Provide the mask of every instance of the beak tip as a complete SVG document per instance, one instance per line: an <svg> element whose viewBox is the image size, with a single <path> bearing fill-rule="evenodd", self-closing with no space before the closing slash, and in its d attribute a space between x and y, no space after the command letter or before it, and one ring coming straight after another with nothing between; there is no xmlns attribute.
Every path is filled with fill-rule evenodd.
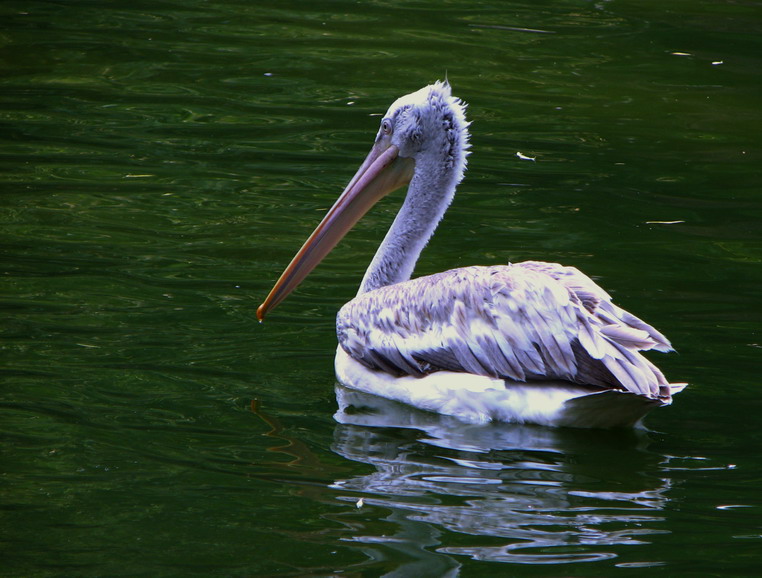
<svg viewBox="0 0 762 578"><path fill-rule="evenodd" d="M260 324L263 323L265 314L266 312L265 304L263 302L258 308L256 313L257 317L258 320Z"/></svg>

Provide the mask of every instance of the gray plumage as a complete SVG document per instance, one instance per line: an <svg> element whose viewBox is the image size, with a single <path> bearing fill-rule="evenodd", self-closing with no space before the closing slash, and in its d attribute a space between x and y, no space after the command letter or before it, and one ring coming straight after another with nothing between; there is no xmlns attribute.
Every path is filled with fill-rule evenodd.
<svg viewBox="0 0 762 578"><path fill-rule="evenodd" d="M505 266L460 268L376 289L358 296L342 308L337 317L337 332L340 345L349 355L369 368L393 374L420 376L442 370L462 372L515 381L558 379L605 389L615 389L666 400L670 398L670 387L662 373L638 351L646 350L671 351L671 344L662 334L638 318L613 304L608 294L576 268L541 262L526 262Z"/></svg>

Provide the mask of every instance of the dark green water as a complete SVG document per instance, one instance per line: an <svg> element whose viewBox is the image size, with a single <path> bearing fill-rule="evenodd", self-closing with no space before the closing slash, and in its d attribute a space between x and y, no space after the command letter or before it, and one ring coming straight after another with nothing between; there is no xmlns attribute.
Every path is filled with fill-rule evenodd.
<svg viewBox="0 0 762 578"><path fill-rule="evenodd" d="M2 253L2 474L0 574L12 576L347 575L441 576L548 575L754 575L762 568L760 413L762 210L759 185L762 160L762 5L758 2L688 1L420 2L119 2L45 2L5 0L0 8L0 249ZM371 213L341 247L260 327L254 309L368 151L381 114L395 98L445 76L469 106L474 145L467 179L418 269L423 274L462 265L540 259L575 265L600 281L618 302L666 332L680 353L657 358L669 379L691 383L671 406L648 417L649 433L574 431L512 426L472 427L386 405L378 416L338 414L333 375L334 313L352 294L398 203L391 199Z"/></svg>

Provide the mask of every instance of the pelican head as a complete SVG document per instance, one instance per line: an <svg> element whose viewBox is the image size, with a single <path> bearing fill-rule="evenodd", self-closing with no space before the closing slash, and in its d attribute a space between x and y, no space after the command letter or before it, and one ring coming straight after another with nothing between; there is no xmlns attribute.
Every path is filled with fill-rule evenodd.
<svg viewBox="0 0 762 578"><path fill-rule="evenodd" d="M416 172L423 171L430 163L431 169L445 173L451 173L456 179L456 184L462 179L466 166L466 159L468 152L468 123L465 117L465 104L459 99L451 95L450 85L446 82L438 82L400 98L392 104L382 120L376 139L376 145L388 141L389 145L397 147L399 156L405 158L411 158L416 162Z"/></svg>
<svg viewBox="0 0 762 578"><path fill-rule="evenodd" d="M257 312L258 320L262 321L267 313L287 297L374 204L389 193L405 185L411 184L406 202L411 199L414 190L419 193L416 197L426 209L435 205L438 215L429 220L433 223L430 231L426 231L424 245L452 199L456 185L463 179L468 151L468 123L465 117L465 103L452 95L448 82L437 82L396 100L383 117L372 149L341 195L287 267Z"/></svg>

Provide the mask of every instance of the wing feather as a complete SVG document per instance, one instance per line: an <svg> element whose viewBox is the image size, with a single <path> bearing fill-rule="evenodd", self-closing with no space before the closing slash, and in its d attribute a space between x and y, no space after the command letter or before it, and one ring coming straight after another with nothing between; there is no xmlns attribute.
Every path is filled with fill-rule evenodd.
<svg viewBox="0 0 762 578"><path fill-rule="evenodd" d="M608 294L577 269L550 263L527 262L508 266L461 268L377 289L358 296L342 308L336 321L340 345L350 356L371 368L394 374L419 376L441 370L456 371L520 381L535 379L561 379L604 388L621 389L653 397L669 396L669 387L662 373L641 354L639 350L671 351L669 341L651 326L613 304Z"/></svg>

